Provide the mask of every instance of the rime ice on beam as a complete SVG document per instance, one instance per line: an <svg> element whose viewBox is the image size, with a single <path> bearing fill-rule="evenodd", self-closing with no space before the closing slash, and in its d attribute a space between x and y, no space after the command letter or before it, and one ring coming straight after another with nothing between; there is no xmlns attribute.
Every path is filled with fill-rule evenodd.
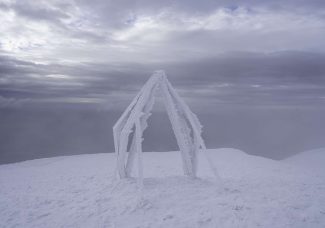
<svg viewBox="0 0 325 228"><path fill-rule="evenodd" d="M196 177L197 173L197 159L199 150L202 149L204 154L206 148L203 140L201 136L201 131L202 127L197 117L189 108L173 88L166 76L164 71L160 70L154 73L146 83L116 123L113 128L115 150L117 157L117 172L120 178L130 177L136 153L138 156L138 173L141 184L143 176L142 171L143 170L142 163L142 135L147 126L147 121L151 114L157 89L161 90L165 106L178 144L181 152L184 175ZM209 159L207 159L214 175L218 177L216 169Z"/></svg>

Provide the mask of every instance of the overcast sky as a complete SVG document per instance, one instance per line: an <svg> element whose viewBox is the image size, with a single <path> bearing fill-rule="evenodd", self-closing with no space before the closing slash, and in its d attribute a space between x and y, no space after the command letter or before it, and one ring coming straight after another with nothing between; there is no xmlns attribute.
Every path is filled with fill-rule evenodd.
<svg viewBox="0 0 325 228"><path fill-rule="evenodd" d="M325 4L325 0L201 0L137 0L0 0L0 164L34 158L79 153L93 153L114 151L110 128L155 69L164 69L171 83L199 117L204 126L204 137L209 148L230 147L237 148L249 153L274 158L283 158L299 152L325 146ZM148 151L158 150L163 151L177 149L166 118L158 116L150 125L145 134L144 149Z"/></svg>
<svg viewBox="0 0 325 228"><path fill-rule="evenodd" d="M262 0L221 1L214 0L208 1L184 0L180 1L126 0L109 1L105 0L33 0L27 1L0 0L0 104L1 108L33 104L37 106L62 104L84 106L94 106L107 109L122 109L130 100L155 69L165 69L171 81L185 99L193 105L222 104L266 105L287 106L324 106L325 99L325 0L280 0L270 1Z"/></svg>

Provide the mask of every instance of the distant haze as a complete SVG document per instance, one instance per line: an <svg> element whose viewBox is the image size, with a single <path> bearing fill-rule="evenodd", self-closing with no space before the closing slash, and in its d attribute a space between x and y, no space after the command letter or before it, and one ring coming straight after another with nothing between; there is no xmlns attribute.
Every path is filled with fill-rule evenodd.
<svg viewBox="0 0 325 228"><path fill-rule="evenodd" d="M1 129L0 136L1 153L0 158L0 163L14 162L37 158L87 153L99 153L114 152L112 130L112 126L121 113L104 111L88 110L16 110L1 111L0 118ZM199 117L204 127L203 135L208 148L215 148L228 147L240 149L248 153L275 159L281 159L306 150L324 147L325 121L321 121L325 115L325 110L300 109L290 110L283 109L247 108L220 107L215 113L201 113L200 110L196 110ZM166 113L155 111L149 121L149 126L144 135L143 151L164 151L179 150Z"/></svg>

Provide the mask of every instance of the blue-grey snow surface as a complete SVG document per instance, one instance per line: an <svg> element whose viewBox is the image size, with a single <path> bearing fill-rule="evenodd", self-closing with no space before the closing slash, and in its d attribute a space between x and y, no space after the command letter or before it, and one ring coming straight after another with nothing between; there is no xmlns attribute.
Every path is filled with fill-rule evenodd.
<svg viewBox="0 0 325 228"><path fill-rule="evenodd" d="M135 179L123 180L116 180L114 176L115 158L113 154L100 154L69 156L35 160L0 166L0 227L56 227L140 227L187 227L296 227L325 227L325 170L323 166L325 159L325 150L319 150L313 153L307 152L282 161L276 161L260 157L252 156L234 149L208 150L222 177L222 182L217 182L212 176L205 161L201 158L199 162L200 178L192 179L182 175L180 152L160 153L144 153L144 188L142 200L139 196Z"/></svg>

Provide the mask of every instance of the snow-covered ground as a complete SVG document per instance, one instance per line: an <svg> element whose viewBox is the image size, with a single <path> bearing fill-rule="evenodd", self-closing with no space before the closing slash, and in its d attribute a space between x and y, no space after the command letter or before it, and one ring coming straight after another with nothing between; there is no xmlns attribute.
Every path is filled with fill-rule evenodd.
<svg viewBox="0 0 325 228"><path fill-rule="evenodd" d="M276 161L260 157L252 156L234 149L208 150L222 177L222 182L217 182L213 177L206 162L201 158L199 162L199 179L192 179L182 175L180 154L176 152L162 153L144 153L144 186L143 197L139 198L136 179L114 180L115 160L114 154L101 154L70 156L35 160L0 166L0 227L100 227L115 227L119 228L130 227L252 227L325 227L325 158L325 149L316 151L302 153L282 161Z"/></svg>

